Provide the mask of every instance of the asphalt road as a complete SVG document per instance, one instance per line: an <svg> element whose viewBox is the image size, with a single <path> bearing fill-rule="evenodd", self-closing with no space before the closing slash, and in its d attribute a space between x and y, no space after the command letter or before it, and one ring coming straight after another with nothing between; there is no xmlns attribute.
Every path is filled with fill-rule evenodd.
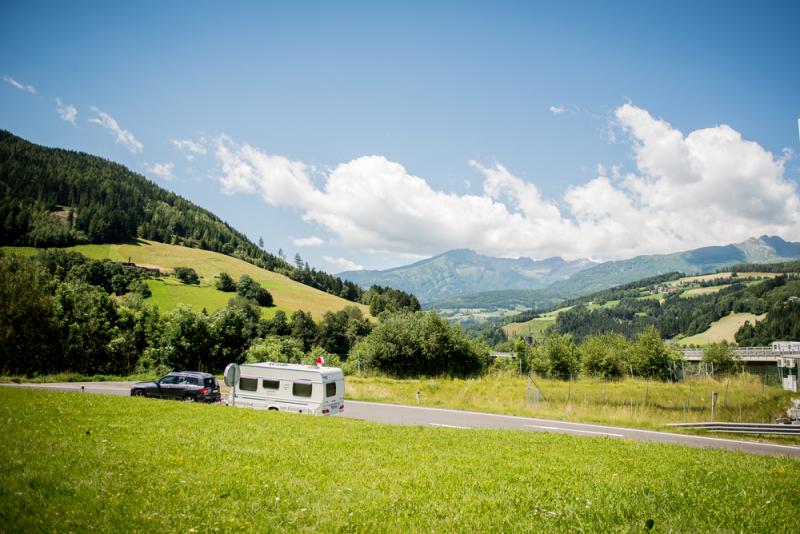
<svg viewBox="0 0 800 534"><path fill-rule="evenodd" d="M345 400L345 412L339 416L367 421L391 424L423 425L435 427L464 429L465 430L479 428L517 430L536 432L558 432L577 436L635 440L682 445L691 447L723 449L758 454L800 458L800 446L794 446L690 435L589 424L465 411ZM130 394L131 382L88 382L82 383L38 384L4 384L10 387L24 387L60 391L83 392L126 396Z"/></svg>

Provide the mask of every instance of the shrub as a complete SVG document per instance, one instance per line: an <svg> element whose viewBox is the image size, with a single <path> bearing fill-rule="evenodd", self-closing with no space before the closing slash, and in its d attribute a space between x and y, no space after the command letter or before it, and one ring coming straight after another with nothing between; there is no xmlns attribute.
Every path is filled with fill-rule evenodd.
<svg viewBox="0 0 800 534"><path fill-rule="evenodd" d="M665 344L655 327L650 326L639 334L633 345L633 366L637 375L647 378L653 378L661 380L676 379L676 364L681 360L681 356Z"/></svg>
<svg viewBox="0 0 800 534"><path fill-rule="evenodd" d="M486 370L490 359L488 348L482 343L469 340L459 326L452 326L444 319L433 312L403 312L385 316L384 320L368 335L359 341L351 351L349 359L360 357L362 365L389 375L399 377L430 376L444 375L458 377L479 375Z"/></svg>
<svg viewBox="0 0 800 534"><path fill-rule="evenodd" d="M580 347L582 367L586 374L606 378L619 378L629 372L631 364L631 348L624 336L616 333L610 333L597 336L589 336Z"/></svg>
<svg viewBox="0 0 800 534"><path fill-rule="evenodd" d="M702 362L715 374L722 374L735 372L741 368L741 361L734 354L732 346L725 341L719 343L713 343L706 347L703 352Z"/></svg>
<svg viewBox="0 0 800 534"><path fill-rule="evenodd" d="M580 353L571 335L551 334L545 339L544 343L535 347L531 351L530 364L532 369L543 375L555 378L567 378L577 375L580 367Z"/></svg>
<svg viewBox="0 0 800 534"><path fill-rule="evenodd" d="M196 272L193 268L189 267L175 267L174 271L174 275L185 284L195 285L199 285L199 278Z"/></svg>
<svg viewBox="0 0 800 534"><path fill-rule="evenodd" d="M256 301L261 306L268 307L273 305L273 299L271 294L256 281L248 275L242 275L236 287L237 293L243 297Z"/></svg>
<svg viewBox="0 0 800 534"><path fill-rule="evenodd" d="M237 289L237 287L231 276L227 272L222 272L217 276L216 287L217 289L224 292L235 292Z"/></svg>

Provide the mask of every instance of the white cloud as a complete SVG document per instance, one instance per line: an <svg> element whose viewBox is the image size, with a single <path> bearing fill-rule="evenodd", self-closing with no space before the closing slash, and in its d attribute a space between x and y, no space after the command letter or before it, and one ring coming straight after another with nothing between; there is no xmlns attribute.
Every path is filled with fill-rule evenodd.
<svg viewBox="0 0 800 534"><path fill-rule="evenodd" d="M294 245L300 247L307 247L320 246L326 243L324 240L316 236L310 236L312 237L294 239L293 242Z"/></svg>
<svg viewBox="0 0 800 534"><path fill-rule="evenodd" d="M326 255L321 258L332 267L336 272L349 271L355 271L362 270L365 268L363 266L351 261L344 258L336 258Z"/></svg>
<svg viewBox="0 0 800 534"><path fill-rule="evenodd" d="M574 115L582 111L581 108L573 104L568 105L552 105L548 108L551 113L555 115L560 115L566 113Z"/></svg>
<svg viewBox="0 0 800 534"><path fill-rule="evenodd" d="M168 181L172 181L174 177L173 172L174 168L174 164L171 162L166 162L164 163L156 163L151 165L146 163L144 165L147 170L152 173L164 180Z"/></svg>
<svg viewBox="0 0 800 534"><path fill-rule="evenodd" d="M4 81L5 81L17 89L32 94L36 95L36 89L31 85L25 85L19 82L13 78L7 75L3 77Z"/></svg>
<svg viewBox="0 0 800 534"><path fill-rule="evenodd" d="M57 112L60 118L65 121L70 123L74 126L76 126L76 118L78 113L76 108L72 105L67 104L63 104L60 98L56 98L57 108Z"/></svg>
<svg viewBox="0 0 800 534"><path fill-rule="evenodd" d="M116 120L106 113L95 107L91 107L91 110L97 114L97 117L87 119L91 122L107 128L115 134L117 143L121 143L127 147L132 153L139 153L143 151L143 145L131 132L120 127Z"/></svg>
<svg viewBox="0 0 800 534"><path fill-rule="evenodd" d="M484 177L481 194L457 194L434 189L426 180L408 173L404 167L381 156L364 156L339 165L323 174L319 188L310 180L311 169L303 163L272 155L222 136L216 141L216 154L223 172L219 179L224 192L258 194L270 205L293 207L301 212L304 220L322 225L336 236L336 243L352 250L398 254L433 254L454 248L468 247L487 254L510 257L625 257L740 241L760 234L776 234L788 239L800 240L800 205L796 185L784 178L783 161L726 125L697 130L686 135L642 109L627 103L615 111L616 124L632 147L635 172L626 172L618 166L598 167L598 176L586 183L570 187L559 201L544 198L536 185L517 176L498 162L488 166L471 160L468 164Z"/></svg>
<svg viewBox="0 0 800 534"><path fill-rule="evenodd" d="M188 161L193 161L196 155L205 155L207 152L204 139L197 142L190 139L178 140L172 138L171 142L177 149L185 153L185 156Z"/></svg>

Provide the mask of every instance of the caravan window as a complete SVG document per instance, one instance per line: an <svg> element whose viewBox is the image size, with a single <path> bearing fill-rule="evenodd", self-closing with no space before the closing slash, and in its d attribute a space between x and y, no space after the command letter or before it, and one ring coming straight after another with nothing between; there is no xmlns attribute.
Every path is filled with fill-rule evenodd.
<svg viewBox="0 0 800 534"><path fill-rule="evenodd" d="M239 385L239 389L245 391L257 391L258 380L256 378L252 378L240 377Z"/></svg>
<svg viewBox="0 0 800 534"><path fill-rule="evenodd" d="M268 390L278 390L280 386L280 381L278 380L277 380L266 379L262 380L262 388Z"/></svg>
<svg viewBox="0 0 800 534"><path fill-rule="evenodd" d="M336 382L330 382L325 385L326 387L326 397L332 397L336 395Z"/></svg>
<svg viewBox="0 0 800 534"><path fill-rule="evenodd" d="M303 397L311 397L312 393L312 384L307 382L306 383L300 382L294 382L292 392L294 396Z"/></svg>

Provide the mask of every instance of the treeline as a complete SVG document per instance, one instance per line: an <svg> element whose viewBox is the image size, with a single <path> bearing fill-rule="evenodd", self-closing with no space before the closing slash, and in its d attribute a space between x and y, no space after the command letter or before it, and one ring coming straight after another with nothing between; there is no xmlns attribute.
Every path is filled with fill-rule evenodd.
<svg viewBox="0 0 800 534"><path fill-rule="evenodd" d="M278 310L272 318L264 319L250 279L243 276L235 287L237 292L225 308L210 314L182 306L163 314L148 302L149 290L145 280L152 273L104 260L91 260L78 253L47 249L30 258L0 252L0 371L4 374L42 374L68 371L84 374L127 375L136 372L164 372L171 369L190 369L220 372L228 362L263 361L310 362L323 353L337 364L348 365L348 358L356 349L359 363L374 371L397 375L438 375L469 376L486 370L489 349L466 339L462 331L433 314L422 314L413 300L407 308L395 298L401 294L377 290L372 295L386 297L394 311L383 309L377 326L364 317L360 309L352 305L336 312L326 312L318 322L303 310L288 315ZM385 338L403 341L388 352L383 349ZM189 267L181 273L190 277Z"/></svg>
<svg viewBox="0 0 800 534"><path fill-rule="evenodd" d="M775 263L757 264L737 264L719 269L719 272L759 272L782 273L800 273L800 261L796 260L797 261L791 261Z"/></svg>
<svg viewBox="0 0 800 534"><path fill-rule="evenodd" d="M515 355L523 372L531 371L546 377L564 379L572 378L582 375L616 379L626 376L648 378L663 380L677 380L682 378L682 355L662 341L661 334L652 325L641 332L631 341L619 333L611 333L589 336L579 345L572 336L567 334L550 334L543 340L532 345L526 345L520 338L515 345Z"/></svg>
<svg viewBox="0 0 800 534"><path fill-rule="evenodd" d="M60 247L82 243L123 242L137 237L161 242L214 251L238 258L262 268L284 274L299 282L355 302L362 300L364 291L357 285L299 262L295 267L281 257L267 252L210 212L175 194L167 191L140 175L119 164L89 154L39 146L13 135L9 131L0 131L0 244L42 247Z"/></svg>

